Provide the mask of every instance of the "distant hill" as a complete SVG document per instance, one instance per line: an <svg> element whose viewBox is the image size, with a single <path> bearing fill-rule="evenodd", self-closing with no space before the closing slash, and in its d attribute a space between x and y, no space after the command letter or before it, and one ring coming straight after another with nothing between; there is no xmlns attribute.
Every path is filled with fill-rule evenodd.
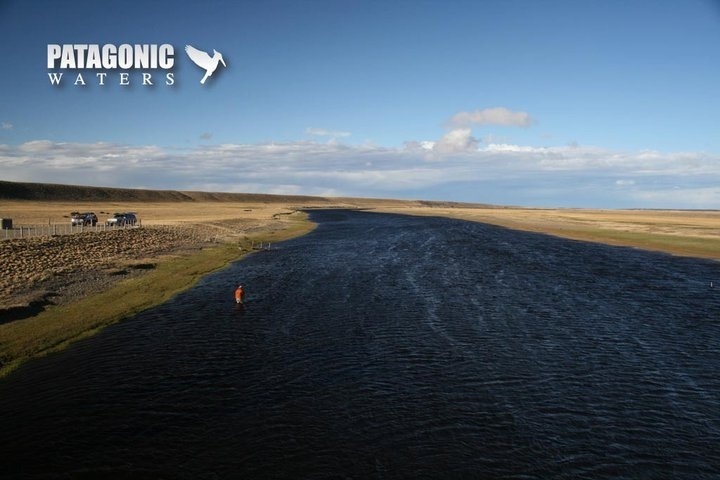
<svg viewBox="0 0 720 480"><path fill-rule="evenodd" d="M444 201L435 201L334 197L238 193L135 189L37 183L13 182L0 180L0 200L54 201L75 202L100 201L129 202L243 202L288 203L300 205L311 205L317 207L361 207L369 208L381 206L417 206L450 208L469 207L498 208L491 205Z"/></svg>
<svg viewBox="0 0 720 480"><path fill-rule="evenodd" d="M92 201L155 202L186 202L209 201L223 202L242 201L267 202L298 202L331 203L331 200L322 197L258 194L198 192L167 190L152 190L53 184L0 181L0 199L7 200L62 201Z"/></svg>

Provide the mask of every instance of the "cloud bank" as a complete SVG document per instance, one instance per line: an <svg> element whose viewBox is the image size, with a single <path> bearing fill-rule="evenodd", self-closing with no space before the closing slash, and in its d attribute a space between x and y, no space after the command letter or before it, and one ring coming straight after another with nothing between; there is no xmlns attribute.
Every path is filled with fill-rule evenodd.
<svg viewBox="0 0 720 480"><path fill-rule="evenodd" d="M694 152L665 153L656 151L624 152L584 146L534 147L510 144L481 145L468 129L454 129L436 141L411 141L395 148L367 144L351 145L334 142L299 141L282 143L232 144L203 145L186 149L104 143L63 143L39 140L13 145L0 145L0 171L4 180L163 189L398 198L435 199L538 206L678 208L720 208L720 155Z"/></svg>

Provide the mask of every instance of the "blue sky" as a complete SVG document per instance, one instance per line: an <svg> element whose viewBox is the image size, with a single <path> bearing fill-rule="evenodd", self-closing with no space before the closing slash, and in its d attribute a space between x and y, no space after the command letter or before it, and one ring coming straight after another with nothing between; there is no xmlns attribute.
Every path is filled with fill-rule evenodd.
<svg viewBox="0 0 720 480"><path fill-rule="evenodd" d="M686 208L720 208L720 2L715 0L591 1L341 1L71 2L3 0L0 9L0 178L7 180L153 188L433 199L539 206ZM175 85L141 86L141 70L130 71L130 86L119 86L118 71L109 72L105 86L99 86L93 74L85 75L86 87L71 84L79 71L67 70L62 87L50 85L46 60L48 44L172 44L175 48ZM190 62L183 50L186 43L207 51L220 50L226 62L203 86L198 83L204 72Z"/></svg>

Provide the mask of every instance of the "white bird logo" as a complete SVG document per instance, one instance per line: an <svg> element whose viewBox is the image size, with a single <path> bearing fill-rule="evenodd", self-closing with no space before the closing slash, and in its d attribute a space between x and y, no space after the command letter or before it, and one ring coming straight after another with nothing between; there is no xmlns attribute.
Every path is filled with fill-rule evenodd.
<svg viewBox="0 0 720 480"><path fill-rule="evenodd" d="M207 72L199 83L204 84L207 78L212 75L218 66L218 62L222 62L223 66L227 67L221 53L213 49L213 54L212 58L208 53L195 48L190 45L186 45L185 50L187 54L194 63Z"/></svg>

